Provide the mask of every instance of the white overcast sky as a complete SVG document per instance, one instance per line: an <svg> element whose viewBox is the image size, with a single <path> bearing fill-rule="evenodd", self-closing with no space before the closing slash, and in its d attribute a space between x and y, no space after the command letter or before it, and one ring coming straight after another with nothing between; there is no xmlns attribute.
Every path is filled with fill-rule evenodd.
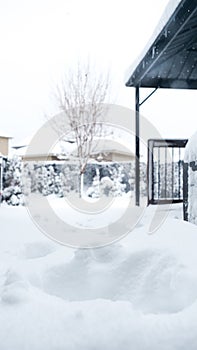
<svg viewBox="0 0 197 350"><path fill-rule="evenodd" d="M14 137L17 142L27 137L36 131L44 122L44 113L49 112L51 107L50 102L53 89L60 78L73 61L88 58L101 69L110 67L111 74L113 78L112 87L113 92L116 97L114 102L134 109L134 89L124 87L124 73L140 53L149 39L169 0L51 0L0 0L0 121L0 134L5 133ZM141 112L156 126L163 137L181 138L188 137L196 130L195 114L196 104L196 91L163 90L158 92L142 107ZM143 91L143 95L148 92Z"/></svg>

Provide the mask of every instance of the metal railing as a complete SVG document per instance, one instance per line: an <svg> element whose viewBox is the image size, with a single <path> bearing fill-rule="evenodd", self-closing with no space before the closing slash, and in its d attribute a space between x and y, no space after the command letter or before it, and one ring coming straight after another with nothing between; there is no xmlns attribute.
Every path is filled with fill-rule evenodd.
<svg viewBox="0 0 197 350"><path fill-rule="evenodd" d="M148 204L153 204L176 203L183 202L183 159L184 149L187 143L187 139L175 140L177 139L149 139L148 142Z"/></svg>

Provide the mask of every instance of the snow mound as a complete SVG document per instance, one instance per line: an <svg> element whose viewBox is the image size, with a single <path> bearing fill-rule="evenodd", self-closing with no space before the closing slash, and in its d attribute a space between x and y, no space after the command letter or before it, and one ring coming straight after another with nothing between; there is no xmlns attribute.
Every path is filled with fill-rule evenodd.
<svg viewBox="0 0 197 350"><path fill-rule="evenodd" d="M148 249L129 254L120 247L115 247L114 251L120 250L122 254L122 261L116 260L114 254L110 254L111 248L100 248L92 252L87 250L78 251L69 263L61 264L47 270L43 278L43 284L45 292L70 301L84 300L105 299L116 301L123 300L131 302L134 308L145 313L174 313L182 310L192 304L197 298L197 281L190 272L188 268L179 262L174 255L161 250L154 250Z"/></svg>
<svg viewBox="0 0 197 350"><path fill-rule="evenodd" d="M23 254L25 258L30 259L34 259L43 257L52 253L55 251L55 246L50 243L46 242L39 241L37 242L27 243L23 249Z"/></svg>
<svg viewBox="0 0 197 350"><path fill-rule="evenodd" d="M1 301L8 304L15 304L21 302L23 302L28 299L28 284L16 271L12 270L8 270L5 274L4 279L5 277L5 281L2 288L1 297Z"/></svg>
<svg viewBox="0 0 197 350"><path fill-rule="evenodd" d="M146 208L146 213L137 228L117 243L101 248L76 250L58 245L44 237L30 222L22 207L6 208L1 207L0 218L2 229L0 240L0 349L5 350L68 350L120 350L170 350L197 349L196 325L197 321L197 226L168 217L154 234L148 235L150 222L155 212L152 207ZM175 209L170 215L177 216Z"/></svg>
<svg viewBox="0 0 197 350"><path fill-rule="evenodd" d="M124 263L119 268L116 272L119 277L118 286L116 294L116 298L123 300L131 301L134 307L144 313L154 313L158 314L167 313L175 313L182 310L192 304L197 298L197 281L190 273L189 269L180 263L175 257L161 250L148 250L138 252L128 257Z"/></svg>
<svg viewBox="0 0 197 350"><path fill-rule="evenodd" d="M101 263L104 263L116 261L123 258L125 253L122 245L118 243L117 243L113 245L113 250L111 246L106 246L101 248L89 249L80 249L75 251L75 259L79 260L84 261L84 259L87 259L91 261L97 261Z"/></svg>

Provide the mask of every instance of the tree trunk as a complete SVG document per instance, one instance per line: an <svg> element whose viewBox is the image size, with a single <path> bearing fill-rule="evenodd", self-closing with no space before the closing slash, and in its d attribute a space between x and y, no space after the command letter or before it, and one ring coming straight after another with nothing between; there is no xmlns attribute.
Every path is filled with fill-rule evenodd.
<svg viewBox="0 0 197 350"><path fill-rule="evenodd" d="M82 173L80 172L78 179L78 184L79 198L82 198L83 194L83 189L84 185L83 187L84 183L84 173Z"/></svg>

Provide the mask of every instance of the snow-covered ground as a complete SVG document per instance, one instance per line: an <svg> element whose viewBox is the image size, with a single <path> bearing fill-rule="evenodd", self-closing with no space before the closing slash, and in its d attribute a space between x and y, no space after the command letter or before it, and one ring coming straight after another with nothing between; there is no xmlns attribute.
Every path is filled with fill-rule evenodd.
<svg viewBox="0 0 197 350"><path fill-rule="evenodd" d="M0 207L0 320L0 350L150 350L197 350L197 334L196 330L197 318L197 227L181 220L182 206L172 206L170 213L154 234L148 234L151 219L154 215L155 207L148 207L141 220L133 231L120 241L102 248L88 249L74 249L63 246L50 240L41 233L32 222L24 207L9 207L5 205ZM162 206L160 210L165 212L166 207Z"/></svg>

